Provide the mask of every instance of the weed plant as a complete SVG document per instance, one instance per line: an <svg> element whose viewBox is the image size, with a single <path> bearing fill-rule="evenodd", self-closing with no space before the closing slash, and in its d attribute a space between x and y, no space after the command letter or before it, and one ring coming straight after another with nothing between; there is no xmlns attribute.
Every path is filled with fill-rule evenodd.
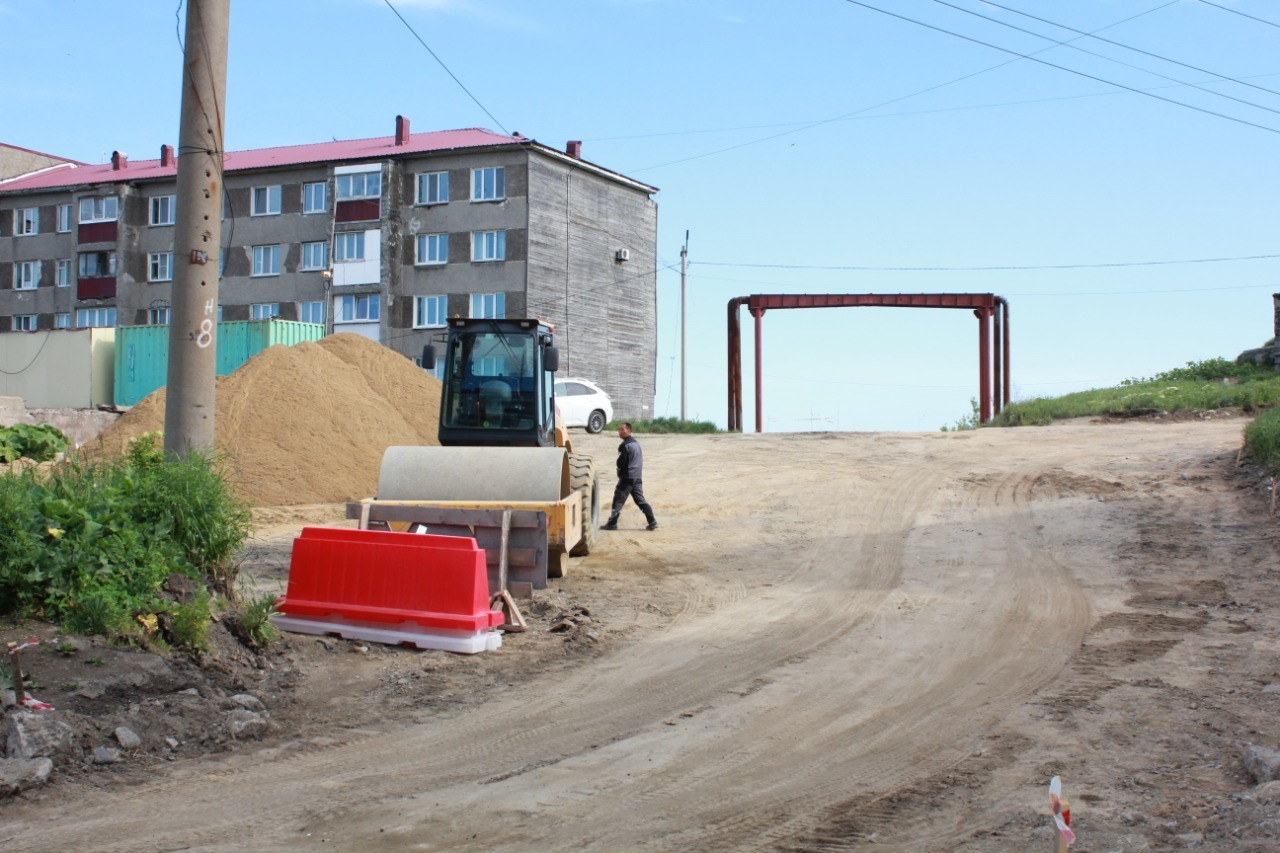
<svg viewBox="0 0 1280 853"><path fill-rule="evenodd" d="M159 593L171 573L184 574L222 592L230 588L238 569L232 558L250 531L251 519L248 509L229 488L215 458L195 453L174 461L165 459L156 433L135 439L122 457L114 460L66 463L42 479L28 471L0 476L0 558L0 613L39 615L76 632L120 637L136 629L138 615L172 610Z"/></svg>
<svg viewBox="0 0 1280 853"><path fill-rule="evenodd" d="M175 644L189 652L196 653L206 650L208 633L211 625L210 596L206 590L201 589L188 601L178 604L172 611L172 631Z"/></svg>
<svg viewBox="0 0 1280 853"><path fill-rule="evenodd" d="M1272 474L1280 473L1280 409L1272 409L1261 414L1245 428L1245 442L1250 454L1264 466Z"/></svg>
<svg viewBox="0 0 1280 853"><path fill-rule="evenodd" d="M265 593L251 599L240 609L228 617L228 624L233 633L247 646L260 649L266 648L278 635L278 631L270 621L270 616L276 611L277 595L273 593Z"/></svg>
<svg viewBox="0 0 1280 853"><path fill-rule="evenodd" d="M50 425L15 424L9 427L0 427L0 463L7 463L26 458L39 462L53 460L69 446L69 440L60 430Z"/></svg>
<svg viewBox="0 0 1280 853"><path fill-rule="evenodd" d="M713 422L682 420L678 418L659 418L651 420L637 420L631 422L633 433L668 434L711 434L722 432ZM614 432L623 421L612 421L608 428Z"/></svg>

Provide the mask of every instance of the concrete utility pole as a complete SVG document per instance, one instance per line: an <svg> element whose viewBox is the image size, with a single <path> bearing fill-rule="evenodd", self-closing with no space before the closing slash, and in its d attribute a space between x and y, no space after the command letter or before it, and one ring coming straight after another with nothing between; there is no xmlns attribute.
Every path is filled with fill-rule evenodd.
<svg viewBox="0 0 1280 853"><path fill-rule="evenodd" d="M225 96L230 0L187 0L185 48L177 172L176 216L173 253L174 277L171 312L164 450L169 457L213 448L215 431L216 336L220 257L223 172Z"/></svg>
<svg viewBox="0 0 1280 853"><path fill-rule="evenodd" d="M689 232L686 230L686 239L681 251L681 400L680 417L681 421L687 421L687 288L687 261Z"/></svg>

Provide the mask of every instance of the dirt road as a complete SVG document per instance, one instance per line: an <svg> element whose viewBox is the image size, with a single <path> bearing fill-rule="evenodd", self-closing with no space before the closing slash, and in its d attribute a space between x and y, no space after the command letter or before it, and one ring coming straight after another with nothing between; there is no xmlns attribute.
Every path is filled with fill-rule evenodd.
<svg viewBox="0 0 1280 853"><path fill-rule="evenodd" d="M647 491L663 526L649 534L633 505L592 556L574 563L567 584L609 591L618 640L604 655L551 669L460 713L354 730L331 744L287 742L219 758L162 765L144 785L87 790L74 805L36 797L0 810L0 840L6 850L107 849L568 850L1051 850L1046 785L1056 773L1073 804L1079 851L1166 849L1274 850L1280 838L1274 786L1257 787L1243 768L1247 746L1280 747L1280 613L1276 612L1278 540L1263 497L1234 468L1243 418L1178 423L1070 424L1047 428L935 434L826 434L690 437L643 436ZM617 439L603 435L581 441L610 469Z"/></svg>

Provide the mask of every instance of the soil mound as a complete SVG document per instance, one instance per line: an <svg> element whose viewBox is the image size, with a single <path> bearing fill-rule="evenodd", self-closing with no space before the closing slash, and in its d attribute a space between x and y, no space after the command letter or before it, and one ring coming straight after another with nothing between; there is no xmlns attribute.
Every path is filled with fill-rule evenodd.
<svg viewBox="0 0 1280 853"><path fill-rule="evenodd" d="M239 493L255 507L338 502L375 495L382 454L391 445L435 445L441 383L400 354L357 334L337 334L315 342L270 347L249 360L237 371L216 381L215 445L228 459L231 478ZM107 454L119 454L130 438L163 428L166 397L163 388L148 396L102 433L100 446Z"/></svg>

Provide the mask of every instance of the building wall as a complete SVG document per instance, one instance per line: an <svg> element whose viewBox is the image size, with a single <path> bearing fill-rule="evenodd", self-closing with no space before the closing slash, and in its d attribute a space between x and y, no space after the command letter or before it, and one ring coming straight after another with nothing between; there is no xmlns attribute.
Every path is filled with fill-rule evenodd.
<svg viewBox="0 0 1280 853"><path fill-rule="evenodd" d="M329 331L356 331L414 359L439 328L415 327L415 304L418 297L445 296L447 316L469 316L474 294L503 294L507 317L535 316L555 325L563 376L580 375L598 382L612 395L619 418L650 417L656 381L656 206L643 187L607 177L588 163L547 153L541 146L502 146L395 156L366 162L381 171L381 198L337 206L335 173L349 173L361 163L299 164L227 174L222 239L225 248L218 296L224 321L250 320L252 304L278 304L280 319L297 320L302 303L323 302ZM151 254L173 252L174 225L150 223L151 199L176 194L175 179L127 181L127 161L118 183L30 193L0 193L0 332L9 331L13 314L37 314L39 329L53 328L57 312L74 314L79 307L113 306L120 326L146 325L150 310L170 307L174 281L149 281ZM114 293L100 299L78 299L78 254L91 251L117 252ZM119 197L118 222L85 228L78 223L79 199L105 193ZM377 321L355 324L336 322L335 301L345 296L378 297L381 307ZM471 201L472 169L499 166L505 170L505 197L491 201ZM417 204L417 175L426 172L448 172L450 193L446 203ZM472 232L505 231L505 258L495 261L472 261ZM448 263L439 265L416 264L419 235L447 234ZM341 264L335 257L334 237L353 232L365 232L365 258L360 262ZM34 291L14 291L14 264L23 260L42 260L40 286ZM279 273L253 276L254 246L280 246ZM280 213L253 216L253 189L280 186ZM13 237L14 209L40 207L40 234ZM324 214L303 214L304 184L325 183L328 201ZM303 243L327 244L329 271L302 269ZM72 205L71 232L54 233L57 204ZM71 262L70 287L54 286L58 258ZM176 277L183 259L174 257L171 276ZM629 252L629 260L618 261L618 250Z"/></svg>

